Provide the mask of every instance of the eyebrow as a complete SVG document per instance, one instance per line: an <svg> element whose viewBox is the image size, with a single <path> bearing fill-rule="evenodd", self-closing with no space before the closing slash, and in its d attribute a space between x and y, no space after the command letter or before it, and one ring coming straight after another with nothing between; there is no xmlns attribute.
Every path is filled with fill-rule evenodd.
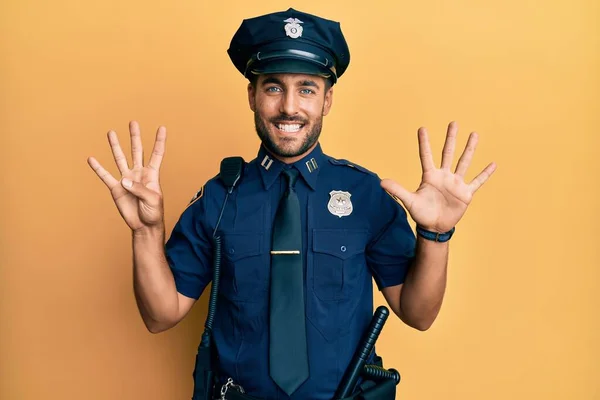
<svg viewBox="0 0 600 400"><path fill-rule="evenodd" d="M262 85L273 84L275 84L283 86L283 83L278 79L274 77L268 77L263 80Z"/></svg>
<svg viewBox="0 0 600 400"><path fill-rule="evenodd" d="M304 80L300 82L299 86L304 86L320 88L320 87L315 81L311 80Z"/></svg>
<svg viewBox="0 0 600 400"><path fill-rule="evenodd" d="M276 84L281 86L285 86L282 81L277 78L273 77L268 77L263 80L262 85L272 84ZM320 86L315 81L311 80L303 80L298 82L298 86L313 87L320 89Z"/></svg>

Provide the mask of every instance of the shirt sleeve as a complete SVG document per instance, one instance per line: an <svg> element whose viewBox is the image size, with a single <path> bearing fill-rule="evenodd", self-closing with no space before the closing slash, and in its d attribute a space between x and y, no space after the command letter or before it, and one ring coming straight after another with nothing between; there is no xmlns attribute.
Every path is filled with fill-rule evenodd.
<svg viewBox="0 0 600 400"><path fill-rule="evenodd" d="M166 257L173 275L178 292L190 298L198 299L207 285L212 279L212 236L206 227L206 197L203 187L184 211L177 222L166 244Z"/></svg>
<svg viewBox="0 0 600 400"><path fill-rule="evenodd" d="M404 283L409 268L415 257L416 237L409 224L406 212L402 206L398 203L380 187L378 182L378 187L374 190L376 194L374 201L380 207L375 207L375 211L371 224L374 235L367 249L367 261L379 290L389 286L394 286Z"/></svg>

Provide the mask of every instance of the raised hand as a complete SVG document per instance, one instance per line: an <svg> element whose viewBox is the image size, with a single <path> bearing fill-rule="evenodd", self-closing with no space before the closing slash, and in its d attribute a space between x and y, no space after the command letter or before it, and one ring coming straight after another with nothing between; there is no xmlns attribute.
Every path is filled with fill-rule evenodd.
<svg viewBox="0 0 600 400"><path fill-rule="evenodd" d="M148 165L144 167L144 160L140 130L137 122L132 121L129 125L131 139L132 167L130 168L118 140L117 134L113 131L108 131L108 139L117 167L121 174L121 179L117 180L93 157L88 158L88 163L109 189L113 199L121 215L127 224L134 232L146 228L162 224L164 216L162 194L159 182L159 170L165 152L166 134L166 129L162 126L158 128L154 147Z"/></svg>
<svg viewBox="0 0 600 400"><path fill-rule="evenodd" d="M463 216L475 193L488 179L496 169L496 163L491 163L469 183L464 182L464 176L471 162L479 138L475 132L470 134L466 147L458 162L456 169L453 174L450 169L453 159L458 128L456 122L451 122L448 127L446 139L442 154L441 168L435 167L429 143L427 130L423 127L418 130L419 149L422 168L422 181L415 193L410 192L394 181L389 179L382 180L381 185L386 191L401 201L416 224L427 230L442 233L451 230Z"/></svg>

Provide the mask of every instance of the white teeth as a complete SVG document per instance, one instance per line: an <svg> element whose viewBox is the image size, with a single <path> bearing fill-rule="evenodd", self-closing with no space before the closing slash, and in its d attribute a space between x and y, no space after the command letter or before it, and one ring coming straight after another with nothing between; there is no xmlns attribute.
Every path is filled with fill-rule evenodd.
<svg viewBox="0 0 600 400"><path fill-rule="evenodd" d="M288 132L296 132L300 130L301 126L300 124L278 124L277 126L281 131Z"/></svg>

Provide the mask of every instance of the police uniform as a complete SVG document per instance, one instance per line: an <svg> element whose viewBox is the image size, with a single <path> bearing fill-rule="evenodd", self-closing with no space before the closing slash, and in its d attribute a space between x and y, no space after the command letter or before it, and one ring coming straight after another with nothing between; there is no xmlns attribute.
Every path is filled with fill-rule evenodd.
<svg viewBox="0 0 600 400"><path fill-rule="evenodd" d="M222 384L229 378L242 386L247 394L264 399L312 399L331 400L359 342L373 315L373 277L379 289L403 283L414 256L415 237L408 223L405 210L382 189L377 175L351 162L329 157L318 144L311 153L293 164L284 164L275 158L261 145L256 158L244 165L242 177L220 213L228 191L216 175L204 185L181 215L166 245L166 254L179 293L197 300L212 278L213 264L212 235L219 220L217 233L222 239L222 257L218 304L212 333L219 357L218 380ZM282 170L295 168L300 172L295 186L301 213L305 314L309 369L309 378L289 397L271 379L269 371L269 297L272 231L276 210L286 188ZM291 9L244 21L236 34L228 51L238 70L246 76L257 73L300 71L328 76L334 84L349 64L349 54L338 23Z"/></svg>

